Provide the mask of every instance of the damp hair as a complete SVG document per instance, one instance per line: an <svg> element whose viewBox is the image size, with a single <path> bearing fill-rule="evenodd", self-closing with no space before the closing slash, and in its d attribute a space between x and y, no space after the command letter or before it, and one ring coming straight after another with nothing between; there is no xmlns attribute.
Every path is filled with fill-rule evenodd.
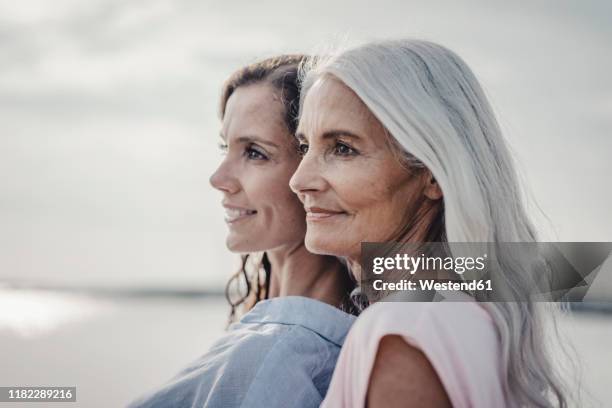
<svg viewBox="0 0 612 408"><path fill-rule="evenodd" d="M296 143L294 137L297 126L300 92L298 74L300 64L305 60L306 56L298 54L271 57L245 66L231 74L222 87L219 108L219 118L223 120L228 100L237 88L258 84L266 84L272 87L279 97L283 107L283 122L286 126L291 136L290 143ZM239 317L238 308L248 312L258 301L269 298L269 291L271 275L271 266L266 253L261 254L241 254L241 266L228 280L225 290L225 296L230 306L229 323L233 322Z"/></svg>

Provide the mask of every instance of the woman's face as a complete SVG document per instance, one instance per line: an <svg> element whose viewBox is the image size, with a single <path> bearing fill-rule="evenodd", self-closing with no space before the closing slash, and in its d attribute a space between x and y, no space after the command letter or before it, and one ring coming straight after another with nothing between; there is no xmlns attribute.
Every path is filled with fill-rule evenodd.
<svg viewBox="0 0 612 408"><path fill-rule="evenodd" d="M255 84L237 88L227 101L221 133L225 158L210 179L211 185L223 193L223 205L226 211L225 219L229 229L226 244L231 251L243 253L270 250L287 245L291 246L303 241L306 227L304 209L296 195L289 188L289 180L301 160L293 137L283 121L284 108L274 89L268 84Z"/></svg>
<svg viewBox="0 0 612 408"><path fill-rule="evenodd" d="M305 98L297 134L303 156L301 163L290 181L291 188L297 193L307 212L307 231L305 239L306 247L312 252L346 257L358 262L361 242L388 241L401 226L410 203L423 191L423 178L420 173L413 173L400 163L388 140L384 128L355 93L338 80L331 77L323 77L312 86Z"/></svg>

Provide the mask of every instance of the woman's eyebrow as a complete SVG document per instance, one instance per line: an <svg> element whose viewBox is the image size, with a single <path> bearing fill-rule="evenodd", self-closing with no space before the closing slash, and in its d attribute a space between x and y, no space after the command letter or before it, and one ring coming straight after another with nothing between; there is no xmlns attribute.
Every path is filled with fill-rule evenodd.
<svg viewBox="0 0 612 408"><path fill-rule="evenodd" d="M345 130L331 130L323 133L321 137L323 139L332 139L343 136L359 140L361 139L361 137L349 131ZM304 133L300 132L294 136L301 142L306 142L308 141Z"/></svg>
<svg viewBox="0 0 612 408"><path fill-rule="evenodd" d="M279 147L276 143L266 140L256 136L249 135L247 136L241 136L237 138L236 139L237 142L246 143L250 143L254 142L272 147L278 149Z"/></svg>
<svg viewBox="0 0 612 408"><path fill-rule="evenodd" d="M361 137L349 131L345 130L331 130L323 133L322 138L325 139L330 139L340 137L342 136L347 137L358 140L362 138Z"/></svg>

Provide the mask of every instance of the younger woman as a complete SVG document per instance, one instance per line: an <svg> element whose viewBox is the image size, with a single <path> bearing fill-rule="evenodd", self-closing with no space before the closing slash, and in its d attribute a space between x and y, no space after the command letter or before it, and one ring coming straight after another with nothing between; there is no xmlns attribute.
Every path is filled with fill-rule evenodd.
<svg viewBox="0 0 612 408"><path fill-rule="evenodd" d="M303 245L306 228L304 210L296 195L290 189L288 183L300 160L294 135L299 101L297 70L303 56L281 56L250 65L233 74L225 84L221 100L222 132L224 160L210 179L211 184L222 193L229 233L226 242L229 249L244 256L243 267L236 278L245 277L247 292L236 302L232 301L232 309L242 304L252 308L205 354L181 372L167 384L131 405L135 407L318 407L326 393L340 348L355 317L343 311L348 303L348 295L353 285L343 265L334 257L311 254ZM259 277L259 267L249 273L246 253L263 252L263 283Z"/></svg>

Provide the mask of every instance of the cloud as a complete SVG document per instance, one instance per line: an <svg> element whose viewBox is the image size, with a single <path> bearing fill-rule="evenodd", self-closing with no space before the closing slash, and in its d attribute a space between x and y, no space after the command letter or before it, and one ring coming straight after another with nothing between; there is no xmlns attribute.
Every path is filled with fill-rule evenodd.
<svg viewBox="0 0 612 408"><path fill-rule="evenodd" d="M54 1L32 0L25 2L0 1L0 184L0 244L0 276L94 282L221 285L234 266L234 257L224 249L225 228L219 203L221 197L209 187L207 179L218 161L216 104L222 81L240 65L280 52L309 52L347 32L352 43L377 38L416 36L440 42L457 51L471 65L490 96L529 185L562 240L611 240L612 222L605 214L612 205L612 193L604 188L612 168L607 152L612 151L612 119L612 57L608 50L612 34L606 20L611 6L605 1L491 5L486 1L378 2L375 8L367 1L303 2L288 7L285 2L230 4L197 1L135 0Z"/></svg>

